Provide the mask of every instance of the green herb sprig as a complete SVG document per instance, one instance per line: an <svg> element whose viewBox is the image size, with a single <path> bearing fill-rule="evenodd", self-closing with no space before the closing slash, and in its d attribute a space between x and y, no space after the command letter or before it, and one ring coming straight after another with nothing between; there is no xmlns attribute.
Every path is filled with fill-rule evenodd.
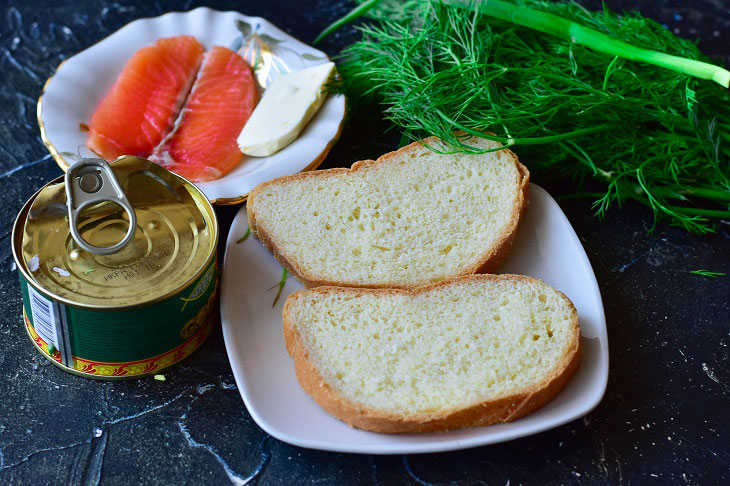
<svg viewBox="0 0 730 486"><path fill-rule="evenodd" d="M288 271L284 268L282 274L280 281L278 285L278 290L272 305L274 308L276 304L281 296L281 294L285 285L286 281L288 277Z"/></svg>
<svg viewBox="0 0 730 486"><path fill-rule="evenodd" d="M236 244L239 244L247 240L247 239L251 234L251 230L252 229L248 228L244 235L236 241Z"/></svg>
<svg viewBox="0 0 730 486"><path fill-rule="evenodd" d="M572 178L579 187L574 197L593 197L596 214L602 217L610 207L631 199L650 207L656 222L663 218L694 233L713 232L715 219L730 218L730 93L719 85L696 76L725 83L724 69L710 65L693 42L679 38L652 20L631 12L620 16L608 10L591 12L574 2L553 2L538 0L492 1L476 6L453 0L461 5L451 6L435 0L382 0L368 12L371 22L361 27L362 39L344 50L338 67L344 78L342 89L354 100L381 102L386 116L413 141L432 134L446 140L457 152L479 152L461 141L455 130L496 140L513 149L538 177ZM663 53L660 60L675 63L661 67L637 60L651 50ZM489 5L504 7L503 15L489 16ZM603 192L587 191L580 188L587 181ZM580 39L570 35L579 31Z"/></svg>
<svg viewBox="0 0 730 486"><path fill-rule="evenodd" d="M702 269L698 270L694 270L689 272L691 274L707 277L714 278L723 277L721 276L726 276L726 273L720 272L716 272L707 270L703 270Z"/></svg>

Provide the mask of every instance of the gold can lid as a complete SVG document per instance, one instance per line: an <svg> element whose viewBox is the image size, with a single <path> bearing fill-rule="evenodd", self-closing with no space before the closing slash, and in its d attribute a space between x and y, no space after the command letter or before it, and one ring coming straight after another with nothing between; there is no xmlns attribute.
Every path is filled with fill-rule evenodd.
<svg viewBox="0 0 730 486"><path fill-rule="evenodd" d="M112 182L105 178L104 170L95 169L90 165L80 172L68 173L65 182L50 184L39 192L31 206L23 229L22 256L26 272L36 284L63 303L76 306L103 309L138 306L162 300L184 289L206 268L216 250L218 228L214 211L205 197L194 185L154 163L140 157L124 156L111 163ZM120 196L100 197L72 209L73 189L87 196L115 188ZM109 168L104 162L93 158L97 163ZM135 231L130 230L130 218ZM78 230L73 235L72 226Z"/></svg>

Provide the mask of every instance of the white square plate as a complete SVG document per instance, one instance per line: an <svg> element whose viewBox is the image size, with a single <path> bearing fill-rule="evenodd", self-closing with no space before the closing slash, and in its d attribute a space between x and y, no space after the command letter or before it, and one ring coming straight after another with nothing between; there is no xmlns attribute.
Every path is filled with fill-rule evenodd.
<svg viewBox="0 0 730 486"><path fill-rule="evenodd" d="M343 452L379 454L425 453L455 450L505 441L537 433L574 420L586 414L598 404L605 391L608 374L608 347L605 318L599 289L589 261L573 229L558 205L545 190L533 184L530 188L530 204L521 223L510 258L499 269L499 273L515 273L540 278L566 294L577 307L581 331L582 350L580 367L565 389L551 402L534 413L510 423L439 433L397 434L380 434L354 429L327 414L298 385L292 361L285 350L282 332L282 307L288 295L304 287L293 278L289 278L277 303L273 305L283 270L268 251L253 237L237 244L248 228L246 210L242 207L232 225L228 238L224 264L221 303L221 317L225 342L233 373L244 402L254 420L269 434L283 441L302 447Z"/></svg>

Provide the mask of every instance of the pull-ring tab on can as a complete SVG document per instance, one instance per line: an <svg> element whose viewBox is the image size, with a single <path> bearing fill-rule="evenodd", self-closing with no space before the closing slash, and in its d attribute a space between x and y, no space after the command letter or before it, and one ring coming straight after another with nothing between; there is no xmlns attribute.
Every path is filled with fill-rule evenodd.
<svg viewBox="0 0 730 486"><path fill-rule="evenodd" d="M72 165L65 174L66 202L68 210L70 232L75 242L83 249L93 254L106 255L116 253L133 240L136 229L136 215L134 210L118 181L110 165L102 159L89 158L80 160ZM106 201L116 203L125 210L129 218L129 228L124 238L114 245L107 247L100 247L92 245L81 236L77 226L78 216L86 207Z"/></svg>

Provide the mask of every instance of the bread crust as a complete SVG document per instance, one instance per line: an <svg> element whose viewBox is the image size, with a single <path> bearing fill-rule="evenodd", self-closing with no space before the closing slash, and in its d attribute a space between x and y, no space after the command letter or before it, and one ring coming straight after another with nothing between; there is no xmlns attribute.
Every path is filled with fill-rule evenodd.
<svg viewBox="0 0 730 486"><path fill-rule="evenodd" d="M359 289L336 287L320 287L310 290L297 292L289 296L283 309L283 331L286 348L294 362L296 376L303 389L327 412L353 427L380 433L400 433L446 431L461 428L474 427L512 421L529 414L543 406L558 395L578 369L580 358L580 331L576 310L570 299L558 290L554 289L568 304L571 310L571 323L572 333L566 354L542 381L533 386L510 395L496 397L438 413L425 413L408 415L396 414L360 405L340 395L321 375L310 359L301 337L292 320L289 309L302 293L307 292L329 293L329 292L416 295L468 280L486 281L493 280L544 282L530 277L509 274L499 275L486 274L452 278L413 289Z"/></svg>
<svg viewBox="0 0 730 486"><path fill-rule="evenodd" d="M376 160L365 160L355 162L350 169L336 168L318 171L304 172L275 179L259 184L249 193L246 205L249 227L253 235L270 251L281 265L307 288L322 286L339 286L359 288L391 288L414 289L424 284L406 284L398 282L368 283L358 283L329 280L323 276L311 275L295 260L287 258L265 227L257 219L253 204L258 193L264 190L268 186L294 180L302 180L308 178L323 178L338 174L345 174L364 170L374 165L385 163L397 155L421 149L422 142L414 142L395 151L382 155ZM511 158L518 172L518 191L509 222L498 237L495 244L490 248L473 264L451 277L490 272L505 260L512 248L520 220L528 204L529 171L511 150L505 149L500 152ZM423 140L425 144L440 142L438 138L430 137ZM463 135L463 132L456 132L457 136Z"/></svg>

